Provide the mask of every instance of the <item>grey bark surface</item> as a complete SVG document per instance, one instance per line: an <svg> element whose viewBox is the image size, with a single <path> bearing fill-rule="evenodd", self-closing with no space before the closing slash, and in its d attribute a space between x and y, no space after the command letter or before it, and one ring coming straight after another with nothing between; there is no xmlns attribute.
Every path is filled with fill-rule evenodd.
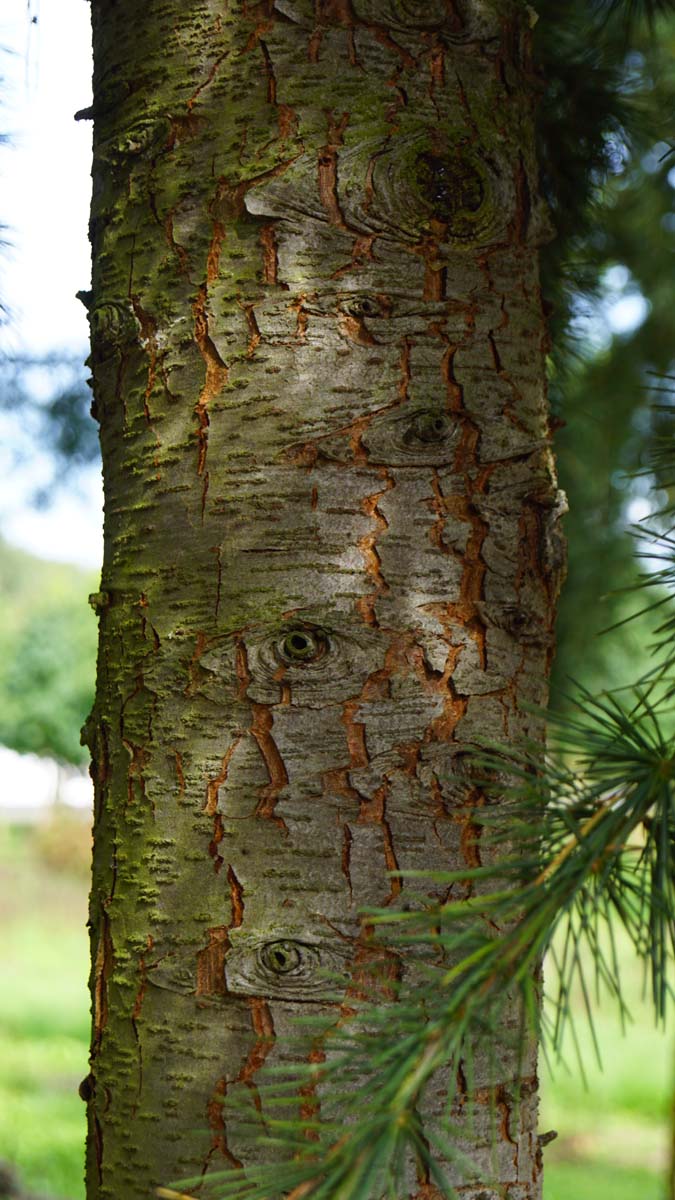
<svg viewBox="0 0 675 1200"><path fill-rule="evenodd" d="M325 968L353 980L374 953L359 908L405 903L407 887L387 873L397 869L452 869L482 861L470 805L482 802L462 766L478 736L510 742L542 732L525 705L544 701L560 565L557 495L548 439L544 379L545 335L536 252L547 227L537 191L527 10L518 4L426 0L283 0L258 5L218 0L92 0L95 51L92 342L95 407L102 429L106 515L98 694L87 729L96 787L94 884L91 897L93 1018L92 1073L82 1088L89 1107L88 1200L140 1200L171 1180L251 1162L263 1153L228 1129L220 1099L254 1092L261 1065L284 1060L293 1017L312 1011L339 1020L341 1000ZM462 1195L532 1200L539 1195L535 1065L531 1055L524 1079L499 1093L498 1190L463 1181ZM476 1163L490 1162L488 1100L472 1146ZM432 1198L434 1189L423 1178L406 1182L402 1195ZM431 1118L443 1101L441 1086L425 1101Z"/></svg>

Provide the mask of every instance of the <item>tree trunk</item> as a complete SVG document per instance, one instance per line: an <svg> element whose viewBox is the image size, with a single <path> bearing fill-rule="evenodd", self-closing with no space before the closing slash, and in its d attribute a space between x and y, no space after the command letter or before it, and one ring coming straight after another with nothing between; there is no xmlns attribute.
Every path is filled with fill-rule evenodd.
<svg viewBox="0 0 675 1200"><path fill-rule="evenodd" d="M91 906L93 1023L92 1072L82 1087L89 1106L88 1198L146 1200L155 1186L261 1157L226 1126L221 1099L255 1091L260 1066L285 1059L291 1018L318 1011L334 1022L340 1001L326 967L350 978L371 952L358 911L364 905L401 905L407 890L389 871L475 865L481 852L466 804L481 803L462 766L478 736L508 741L542 732L523 704L544 701L559 572L555 484L547 438L544 373L546 341L535 250L547 228L537 192L528 9L514 0L232 0L92 0L95 48L92 366L104 461L106 528L102 591L92 598L101 615L98 695L87 729L96 784L95 863ZM538 1196L535 1066L530 1061L519 1104L502 1088L495 1160L511 1200ZM476 1131L476 1162L489 1162L487 1105L485 1125ZM400 1193L432 1196L423 1179ZM468 1198L494 1194L478 1184L465 1186Z"/></svg>

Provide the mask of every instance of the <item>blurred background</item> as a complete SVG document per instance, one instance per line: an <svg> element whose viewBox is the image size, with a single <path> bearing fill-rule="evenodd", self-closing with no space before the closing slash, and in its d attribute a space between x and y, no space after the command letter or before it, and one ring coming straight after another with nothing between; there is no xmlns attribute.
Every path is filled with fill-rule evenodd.
<svg viewBox="0 0 675 1200"><path fill-rule="evenodd" d="M0 219L4 244L0 250L0 827L0 1196L35 1195L81 1200L84 1110L76 1088L87 1072L88 1022L86 912L92 795L78 733L92 703L97 625L86 599L97 588L101 546L101 490L96 429L89 416L85 310L74 294L88 287L89 124L72 116L90 104L89 8L83 0L5 0L0 22ZM561 483L568 494L569 579L561 603L553 704L565 708L573 680L594 691L630 684L647 664L653 619L639 617L609 634L602 633L641 607L632 588L645 565L634 558L638 529L665 504L674 484L659 467L675 382L673 263L675 251L675 103L675 19L662 17L653 38L644 29L616 51L622 95L640 116L642 134L629 144L608 122L605 181L596 181L591 220L566 243L567 292L558 310L572 319L569 332L550 365ZM654 1027L638 966L625 956L626 993L633 1019L624 1032L607 1000L596 1005L595 1035L581 1019L561 1064L541 1064L544 1087L541 1129L559 1132L546 1150L545 1200L651 1200L675 1197L671 1163L675 1077L675 1036ZM550 271L561 269L553 250Z"/></svg>

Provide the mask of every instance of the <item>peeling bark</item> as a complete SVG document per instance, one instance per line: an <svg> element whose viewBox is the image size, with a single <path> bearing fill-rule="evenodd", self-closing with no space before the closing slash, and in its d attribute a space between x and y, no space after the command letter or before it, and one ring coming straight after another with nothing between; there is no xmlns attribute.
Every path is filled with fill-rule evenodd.
<svg viewBox="0 0 675 1200"><path fill-rule="evenodd" d="M327 1028L349 1003L325 968L342 975L354 994L373 951L358 913L363 905L406 904L408 887L388 871L473 866L480 862L479 833L465 812L480 801L461 765L477 736L510 741L542 732L525 705L545 700L554 605L561 574L555 479L548 442L544 373L545 337L536 252L547 225L538 196L526 10L513 0L232 0L92 1L95 49L92 366L104 461L106 516L97 701L87 729L96 787L95 863L91 905L94 1031L89 1081L88 1200L145 1200L155 1186L263 1156L227 1129L220 1098L255 1093L259 1067L289 1057L284 1038L298 1014L325 1013ZM505 1052L495 1154L503 1196L523 1200L539 1197L534 1063L514 1086ZM475 1131L475 1161L489 1161L487 1088L484 1121ZM444 1102L441 1081L424 1102L429 1121ZM435 1190L422 1178L405 1193L430 1200ZM477 1200L494 1192L465 1182L459 1194ZM321 1040L307 1038L307 1057L322 1062ZM410 968L383 960L385 977Z"/></svg>

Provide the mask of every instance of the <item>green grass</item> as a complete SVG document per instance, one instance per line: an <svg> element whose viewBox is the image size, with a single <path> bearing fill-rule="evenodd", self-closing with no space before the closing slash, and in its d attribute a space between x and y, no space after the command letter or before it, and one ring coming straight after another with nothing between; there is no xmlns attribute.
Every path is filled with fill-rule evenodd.
<svg viewBox="0 0 675 1200"><path fill-rule="evenodd" d="M3 984L0 994L0 1157L17 1164L25 1187L67 1200L81 1200L83 1193L84 1106L77 1093L78 1083L87 1074L88 1026L86 907L86 883L69 869L69 847L65 845L61 870L42 862L35 849L41 843L37 831L0 826L0 870L3 880L0 921L3 956ZM82 822L69 823L64 813L64 835L73 841L88 837Z"/></svg>
<svg viewBox="0 0 675 1200"><path fill-rule="evenodd" d="M660 1177L646 1169L617 1167L607 1163L589 1161L582 1163L556 1163L547 1169L544 1195L546 1200L664 1200L665 1196Z"/></svg>
<svg viewBox="0 0 675 1200"><path fill-rule="evenodd" d="M0 938L3 948L3 985L0 991L0 1156L17 1164L26 1187L63 1200L83 1200L84 1106L76 1091L87 1070L89 1007L87 991L86 882L83 868L89 835L85 824L59 811L46 829L15 829L0 825ZM595 1063L591 1033L583 1019L577 1020L577 1035L589 1085L584 1088L569 1041L565 1050L567 1066L556 1065L552 1078L542 1062L543 1096L540 1129L556 1129L560 1137L546 1148L544 1200L664 1200L671 1089L675 1080L675 1035L654 1029L648 1006L641 999L641 974L626 956L626 990L636 1022L623 1039L614 1008L605 1001L596 1006L596 1029L602 1055L602 1069Z"/></svg>
<svg viewBox="0 0 675 1200"><path fill-rule="evenodd" d="M557 1129L559 1137L545 1150L545 1200L665 1200L672 1094L675 1083L675 1037L672 1020L667 1031L655 1026L653 1010L645 996L643 973L619 932L616 937L623 969L624 997L632 1015L623 1034L616 1004L601 995L593 1004L593 1020L600 1058L599 1062L589 1022L584 1016L581 995L572 997L578 1016L563 1045L563 1060L549 1067L541 1063L542 1093L540 1129Z"/></svg>

